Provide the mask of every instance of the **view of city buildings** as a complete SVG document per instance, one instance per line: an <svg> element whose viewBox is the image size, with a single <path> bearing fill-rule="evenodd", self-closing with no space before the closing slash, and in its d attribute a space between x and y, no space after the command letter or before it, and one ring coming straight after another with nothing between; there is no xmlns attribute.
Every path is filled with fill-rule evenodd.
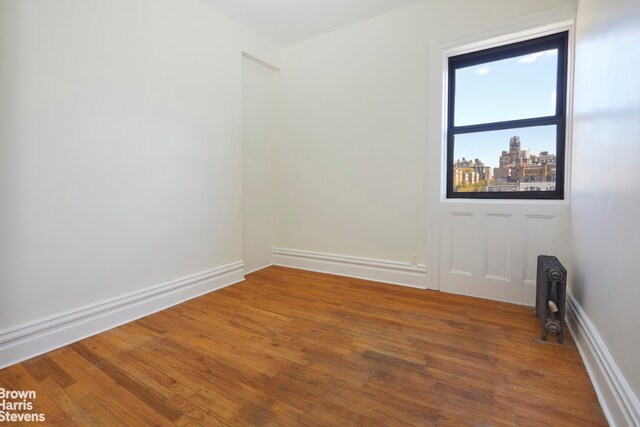
<svg viewBox="0 0 640 427"><path fill-rule="evenodd" d="M454 192L489 192L512 191L554 191L556 183L556 155L544 150L537 154L531 153L530 149L521 149L520 136L512 136L509 141L509 151L502 151L498 161L498 167L487 166L481 159L468 160L464 157L454 162L453 178Z"/></svg>

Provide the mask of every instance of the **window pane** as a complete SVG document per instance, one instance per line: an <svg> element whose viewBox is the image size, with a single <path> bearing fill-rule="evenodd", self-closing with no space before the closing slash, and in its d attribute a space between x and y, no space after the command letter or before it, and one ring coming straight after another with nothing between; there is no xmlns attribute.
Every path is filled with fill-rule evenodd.
<svg viewBox="0 0 640 427"><path fill-rule="evenodd" d="M555 115L557 69L558 63L558 49L553 49L507 59L456 69L455 74L455 126L497 122L536 117Z"/></svg>
<svg viewBox="0 0 640 427"><path fill-rule="evenodd" d="M556 191L556 125L523 128L456 135L454 142L453 192Z"/></svg>

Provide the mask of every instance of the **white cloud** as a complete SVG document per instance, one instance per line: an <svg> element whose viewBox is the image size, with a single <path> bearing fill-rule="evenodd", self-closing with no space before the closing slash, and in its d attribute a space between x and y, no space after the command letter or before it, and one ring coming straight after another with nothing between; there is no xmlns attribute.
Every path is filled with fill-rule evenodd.
<svg viewBox="0 0 640 427"><path fill-rule="evenodd" d="M536 52L522 57L518 59L518 63L521 64L525 64L532 63L541 58L550 56L557 55L557 51L555 48L554 50L550 50L541 52Z"/></svg>
<svg viewBox="0 0 640 427"><path fill-rule="evenodd" d="M483 66L476 69L475 72L478 75L485 75L489 73L490 71L490 67L486 66Z"/></svg>

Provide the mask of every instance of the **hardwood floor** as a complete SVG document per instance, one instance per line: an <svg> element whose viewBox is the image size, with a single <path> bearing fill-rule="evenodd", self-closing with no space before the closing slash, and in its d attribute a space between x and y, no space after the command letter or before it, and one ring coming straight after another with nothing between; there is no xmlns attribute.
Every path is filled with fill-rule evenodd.
<svg viewBox="0 0 640 427"><path fill-rule="evenodd" d="M538 341L538 324L532 309L509 304L278 267L271 267L249 275L246 281L0 371L0 386L12 390L36 390L33 412L45 412L47 423L66 425L279 425L422 425L607 425L573 340L568 336L564 345Z"/></svg>

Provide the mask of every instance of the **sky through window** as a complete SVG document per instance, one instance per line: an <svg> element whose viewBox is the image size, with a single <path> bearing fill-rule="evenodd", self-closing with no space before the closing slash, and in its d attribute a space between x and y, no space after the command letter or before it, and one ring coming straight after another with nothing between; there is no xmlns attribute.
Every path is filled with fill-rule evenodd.
<svg viewBox="0 0 640 427"><path fill-rule="evenodd" d="M457 69L456 74L455 125L459 126L512 120L535 117L551 116L555 114L558 50L554 49ZM456 136L454 159L480 159L486 166L497 167L501 151L509 149L509 137L520 136L523 149L531 149L531 153L538 154L541 150L556 154L555 126L541 126L491 132L484 132Z"/></svg>

